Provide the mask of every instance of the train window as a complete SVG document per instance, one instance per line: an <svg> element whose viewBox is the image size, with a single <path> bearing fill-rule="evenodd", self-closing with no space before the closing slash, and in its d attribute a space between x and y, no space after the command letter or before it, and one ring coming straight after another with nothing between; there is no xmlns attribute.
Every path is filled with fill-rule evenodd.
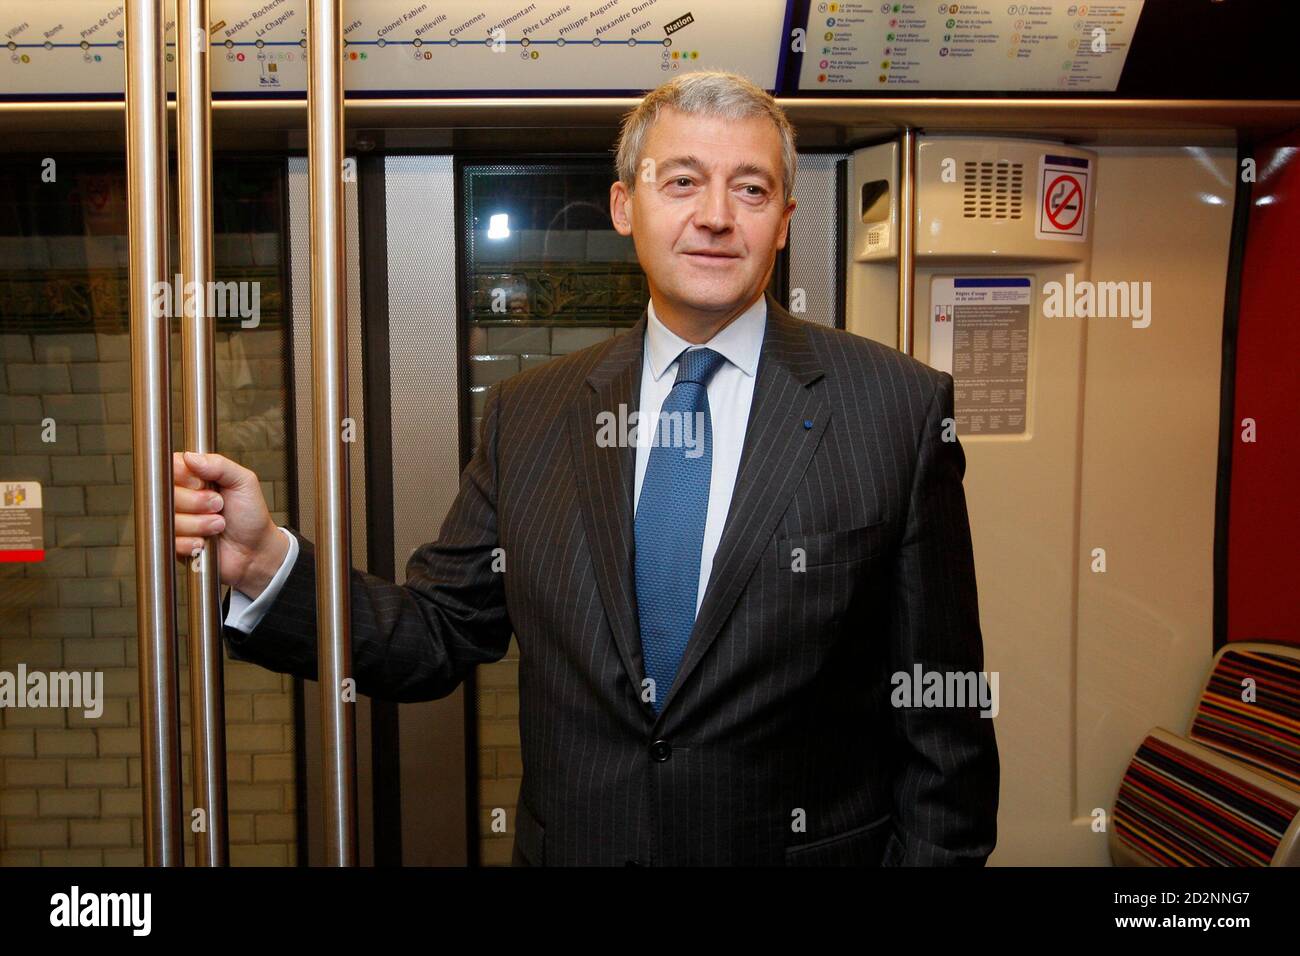
<svg viewBox="0 0 1300 956"><path fill-rule="evenodd" d="M649 290L631 239L616 232L609 215L609 191L618 174L608 163L474 165L463 167L465 278L472 444L477 442L479 421L488 388L511 375L608 338L638 321L649 299ZM780 255L769 286L777 294L786 260Z"/></svg>
<svg viewBox="0 0 1300 956"><path fill-rule="evenodd" d="M609 187L617 176L611 165L468 165L463 172L469 374L472 434L477 441L478 423L488 387L516 373L605 339L637 322L650 295L631 238L616 233L609 215Z"/></svg>
<svg viewBox="0 0 1300 956"><path fill-rule="evenodd" d="M40 483L44 560L0 562L0 660L36 671L103 673L97 718L79 709L4 709L7 861L25 865L137 865L143 861L134 553L126 170L121 158L61 158L43 180L39 158L6 158L0 165L0 482ZM285 440L288 390L285 297L284 161L233 159L213 163L214 277L230 293L216 322L216 383L220 449L259 472L276 521L288 521L289 465ZM232 862L289 864L294 861L293 679L229 660L226 673ZM172 334L173 448L182 441L180 326ZM185 580L178 577L177 632L187 631ZM254 750L263 775L252 803L234 794L254 788ZM185 641L179 641L181 672L185 673Z"/></svg>

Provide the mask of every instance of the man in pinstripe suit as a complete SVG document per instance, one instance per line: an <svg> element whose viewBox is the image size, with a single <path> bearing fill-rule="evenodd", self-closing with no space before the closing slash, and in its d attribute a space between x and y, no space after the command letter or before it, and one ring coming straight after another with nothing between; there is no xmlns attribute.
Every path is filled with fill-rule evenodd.
<svg viewBox="0 0 1300 956"><path fill-rule="evenodd" d="M900 673L979 674L984 668L971 543L962 483L965 456L946 425L953 417L953 379L878 343L795 318L765 292L793 210L794 136L771 96L732 73L685 74L650 93L624 121L610 206L615 229L632 237L652 294L638 325L613 339L508 379L487 400L481 439L437 540L415 551L400 586L353 569L351 582L354 673L362 693L403 702L451 694L475 664L499 660L517 635L523 768L514 851L516 864L981 865L995 846L999 764L992 723L973 706L892 706L891 688ZM219 534L221 576L232 588L225 633L232 656L307 678L316 678L314 554L310 540L271 523L255 474L219 456L183 455L176 462L177 556Z"/></svg>

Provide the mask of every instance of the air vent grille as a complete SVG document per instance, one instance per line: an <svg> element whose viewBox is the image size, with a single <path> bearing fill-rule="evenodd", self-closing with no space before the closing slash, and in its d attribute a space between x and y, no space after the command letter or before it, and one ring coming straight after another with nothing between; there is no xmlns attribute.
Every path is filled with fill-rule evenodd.
<svg viewBox="0 0 1300 956"><path fill-rule="evenodd" d="M1018 220L1022 218L1024 174L1023 164L1006 160L992 161L965 161L963 171L963 218L997 220Z"/></svg>

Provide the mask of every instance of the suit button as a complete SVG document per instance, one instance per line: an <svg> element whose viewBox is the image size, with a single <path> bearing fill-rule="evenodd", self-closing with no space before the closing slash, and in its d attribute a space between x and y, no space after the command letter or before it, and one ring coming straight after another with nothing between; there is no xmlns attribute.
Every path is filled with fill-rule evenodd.
<svg viewBox="0 0 1300 956"><path fill-rule="evenodd" d="M640 867L645 865L638 860L630 859L625 862L625 867Z"/></svg>
<svg viewBox="0 0 1300 956"><path fill-rule="evenodd" d="M653 759L659 762L667 761L671 755L672 748L669 742L661 739L653 742L650 747L650 754Z"/></svg>

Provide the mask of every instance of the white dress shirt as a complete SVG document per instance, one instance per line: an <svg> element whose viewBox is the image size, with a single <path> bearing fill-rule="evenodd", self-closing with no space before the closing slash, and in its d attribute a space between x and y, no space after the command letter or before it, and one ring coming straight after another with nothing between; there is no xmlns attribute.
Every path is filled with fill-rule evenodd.
<svg viewBox="0 0 1300 956"><path fill-rule="evenodd" d="M289 539L289 549L280 567L266 588L256 600L252 600L241 591L231 588L230 605L225 624L246 633L251 633L274 601L290 572L299 552L298 540L282 526L279 530Z"/></svg>
<svg viewBox="0 0 1300 956"><path fill-rule="evenodd" d="M677 356L688 348L710 348L728 359L716 371L707 385L713 443L709 497L702 549L696 605L697 614L702 603L716 551L722 535L739 469L766 320L766 296L762 296L750 307L703 345L695 345L673 334L656 316L653 303L649 305L639 404L634 500L638 505L652 447L649 442L662 407L672 389L678 370Z"/></svg>
<svg viewBox="0 0 1300 956"><path fill-rule="evenodd" d="M633 512L638 502L652 447L648 444L663 404L671 390L676 377L680 352L689 348L709 347L728 360L715 372L707 386L713 442L709 499L702 549L696 605L697 614L702 603L717 547L721 538L738 473L766 322L766 298L760 295L756 302L702 346L683 340L662 324L650 302L644 344L638 421L646 424L638 429ZM255 600L232 588L226 625L251 634L276 598L300 551L296 538L282 527L291 544L283 563L263 593Z"/></svg>

